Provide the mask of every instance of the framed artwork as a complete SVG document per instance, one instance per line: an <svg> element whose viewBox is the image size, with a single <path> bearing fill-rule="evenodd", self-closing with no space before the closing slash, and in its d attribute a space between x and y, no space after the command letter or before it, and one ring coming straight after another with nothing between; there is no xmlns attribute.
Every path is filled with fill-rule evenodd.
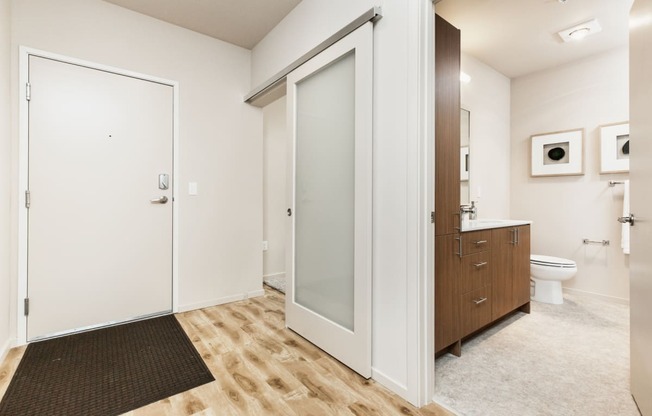
<svg viewBox="0 0 652 416"><path fill-rule="evenodd" d="M460 148L460 181L469 181L469 146L464 146Z"/></svg>
<svg viewBox="0 0 652 416"><path fill-rule="evenodd" d="M630 151L629 128L629 122L606 125L600 127L600 156L601 166L600 173L610 173L629 172L629 157Z"/></svg>
<svg viewBox="0 0 652 416"><path fill-rule="evenodd" d="M535 177L542 176L584 175L583 156L584 129L578 129L566 131L540 134L531 136L531 176Z"/></svg>

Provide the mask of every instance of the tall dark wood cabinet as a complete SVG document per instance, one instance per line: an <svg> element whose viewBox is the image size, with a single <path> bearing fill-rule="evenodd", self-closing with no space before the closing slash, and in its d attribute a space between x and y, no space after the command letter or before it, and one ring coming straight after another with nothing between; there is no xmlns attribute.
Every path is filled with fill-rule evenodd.
<svg viewBox="0 0 652 416"><path fill-rule="evenodd" d="M460 85L460 31L436 14L435 29L435 203L435 235L445 235L459 232L460 190Z"/></svg>
<svg viewBox="0 0 652 416"><path fill-rule="evenodd" d="M435 215L435 348L437 352L447 349L459 356L461 352L460 303L459 291L460 277L460 258L457 253L459 249L460 217L460 80L460 31L436 14L435 29Z"/></svg>

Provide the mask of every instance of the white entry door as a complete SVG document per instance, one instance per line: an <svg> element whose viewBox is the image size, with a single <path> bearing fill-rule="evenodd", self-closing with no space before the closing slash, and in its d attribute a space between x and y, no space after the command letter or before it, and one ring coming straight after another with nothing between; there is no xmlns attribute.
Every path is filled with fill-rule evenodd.
<svg viewBox="0 0 652 416"><path fill-rule="evenodd" d="M289 240L286 266L289 278L286 300L286 325L366 378L371 375L371 254L372 210L372 23L367 23L288 75L287 83L289 140Z"/></svg>
<svg viewBox="0 0 652 416"><path fill-rule="evenodd" d="M172 312L172 251L173 87L136 78L30 55L29 60L29 81L31 88L29 107L29 163L28 256L27 289L29 308L27 319L27 340L33 340L158 314Z"/></svg>
<svg viewBox="0 0 652 416"><path fill-rule="evenodd" d="M652 57L649 53L652 49L652 0L635 0L631 13L630 46L630 135L632 143L630 158L631 212L635 214L634 223L630 229L631 241L630 268L630 310L631 386L632 393L643 416L652 416L652 255L652 195L649 184L652 177L652 92Z"/></svg>

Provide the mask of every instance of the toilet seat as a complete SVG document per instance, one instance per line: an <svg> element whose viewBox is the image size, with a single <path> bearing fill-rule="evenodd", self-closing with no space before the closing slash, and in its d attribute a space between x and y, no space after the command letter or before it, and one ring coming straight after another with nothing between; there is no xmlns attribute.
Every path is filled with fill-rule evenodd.
<svg viewBox="0 0 652 416"><path fill-rule="evenodd" d="M567 259L549 256L539 255L532 254L530 258L530 263L534 265L547 266L545 267L568 268L575 268L576 264L574 261Z"/></svg>

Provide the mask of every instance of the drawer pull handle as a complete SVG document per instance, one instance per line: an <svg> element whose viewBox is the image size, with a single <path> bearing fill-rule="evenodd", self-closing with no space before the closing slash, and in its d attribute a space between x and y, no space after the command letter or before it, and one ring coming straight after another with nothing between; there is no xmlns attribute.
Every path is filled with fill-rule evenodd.
<svg viewBox="0 0 652 416"><path fill-rule="evenodd" d="M479 268L488 264L486 261L485 262L475 263L473 265L474 267Z"/></svg>
<svg viewBox="0 0 652 416"><path fill-rule="evenodd" d="M487 299L486 297L482 297L478 299L474 299L473 302L477 305L478 305L488 300Z"/></svg>
<svg viewBox="0 0 652 416"><path fill-rule="evenodd" d="M477 241L473 241L473 244L478 245L484 244L487 243L487 240L479 240Z"/></svg>

